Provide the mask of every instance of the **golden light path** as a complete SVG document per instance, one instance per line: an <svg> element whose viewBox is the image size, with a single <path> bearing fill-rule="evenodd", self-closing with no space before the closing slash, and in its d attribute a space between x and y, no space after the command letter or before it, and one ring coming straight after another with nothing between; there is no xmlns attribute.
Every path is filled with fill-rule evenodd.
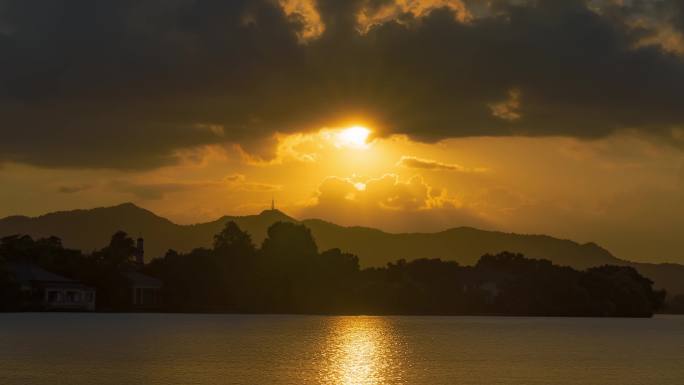
<svg viewBox="0 0 684 385"><path fill-rule="evenodd" d="M380 384L388 382L390 378L394 380L402 377L403 362L400 357L401 345L397 338L390 321L381 317L341 317L335 319L331 325L326 346L323 350L320 378L320 383L331 384Z"/></svg>

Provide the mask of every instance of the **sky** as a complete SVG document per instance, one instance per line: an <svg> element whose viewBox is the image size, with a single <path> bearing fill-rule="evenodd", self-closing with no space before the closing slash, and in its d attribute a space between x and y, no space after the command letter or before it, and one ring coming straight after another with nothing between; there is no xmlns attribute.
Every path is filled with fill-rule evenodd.
<svg viewBox="0 0 684 385"><path fill-rule="evenodd" d="M344 225L371 226L394 232L437 231L461 225L510 232L542 234L601 244L619 257L641 261L684 261L684 0L665 0L348 0L0 0L0 215L37 215L52 211L113 205L130 201L179 223L205 222L226 215L252 215L269 207L272 198L279 209L297 218L320 218Z"/></svg>

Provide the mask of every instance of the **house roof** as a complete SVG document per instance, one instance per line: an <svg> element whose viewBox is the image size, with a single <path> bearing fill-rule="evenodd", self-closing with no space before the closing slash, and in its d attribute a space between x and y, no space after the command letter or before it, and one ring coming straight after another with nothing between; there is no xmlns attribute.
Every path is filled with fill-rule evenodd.
<svg viewBox="0 0 684 385"><path fill-rule="evenodd" d="M131 285L135 287L156 288L162 288L162 281L158 279L141 273L136 271L130 271L123 274L129 281Z"/></svg>
<svg viewBox="0 0 684 385"><path fill-rule="evenodd" d="M15 279L20 282L52 282L75 283L76 281L67 278L48 271L34 264L26 263L7 263L7 270L14 275Z"/></svg>
<svg viewBox="0 0 684 385"><path fill-rule="evenodd" d="M67 285L75 287L86 287L86 286L77 281L70 279L48 271L35 264L27 263L13 263L11 262L6 264L7 270L14 276L15 280L21 283L28 283L59 284L63 286Z"/></svg>

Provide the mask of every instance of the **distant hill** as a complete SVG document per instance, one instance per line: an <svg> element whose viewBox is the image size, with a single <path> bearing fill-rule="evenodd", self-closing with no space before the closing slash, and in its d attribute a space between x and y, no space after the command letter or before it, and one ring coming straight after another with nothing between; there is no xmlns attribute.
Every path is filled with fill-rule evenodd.
<svg viewBox="0 0 684 385"><path fill-rule="evenodd" d="M589 267L604 264L613 264L621 261L606 250L593 243L581 245L572 241L559 239L543 235L524 235L480 230L468 227L454 228L434 233L407 233L393 234L370 228L358 227L344 227L316 219L302 221L313 232L319 245L324 248L335 247L342 247L360 256L367 256L365 262L369 265L382 265L400 258L412 259L423 257L455 260L462 264L474 264L483 254L504 251L520 252L531 258L547 258L560 265L568 265L583 269Z"/></svg>
<svg viewBox="0 0 684 385"><path fill-rule="evenodd" d="M257 244L261 243L269 226L278 221L296 221L277 210L267 210L258 215L235 217L225 216L215 221L192 225L179 225L131 203L125 203L118 206L79 210L55 212L37 217L14 216L0 219L0 236L15 234L29 234L35 238L55 235L61 238L65 246L90 251L102 248L108 244L111 237L116 231L122 230L134 237L145 237L146 259L164 255L167 250L189 251L197 247L206 247L212 244L213 236L221 230L226 222L233 220L243 229L250 233Z"/></svg>
<svg viewBox="0 0 684 385"><path fill-rule="evenodd" d="M381 266L398 259L437 258L456 261L464 265L472 264L483 254L505 251L518 252L532 258L546 258L559 265L567 265L580 269L607 264L628 265L637 268L641 273L655 281L657 286L667 289L671 293L684 293L684 265L635 263L619 259L606 250L593 243L581 244L544 235L524 235L480 230L467 227L460 227L434 233L414 233L394 234L375 229L362 227L345 227L317 219L300 221L310 228L321 250L337 247L343 250L358 255L363 266ZM131 203L111 207L50 213L39 217L12 216L0 220L0 236L16 234L28 234L36 238L54 235L62 238L65 246L90 251L101 248L106 245L114 231L123 230L135 237L144 236L146 243L146 259L161 256L169 249L188 251L197 247L210 246L214 235L220 231L226 222L233 220L243 229L249 232L258 246L265 237L267 228L277 221L300 222L275 209L267 210L258 215L232 217L227 215L215 221L192 225L179 225Z"/></svg>

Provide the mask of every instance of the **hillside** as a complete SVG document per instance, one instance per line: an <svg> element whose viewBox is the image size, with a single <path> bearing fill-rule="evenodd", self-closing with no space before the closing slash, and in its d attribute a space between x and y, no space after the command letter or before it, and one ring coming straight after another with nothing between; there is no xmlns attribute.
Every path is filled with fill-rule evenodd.
<svg viewBox="0 0 684 385"><path fill-rule="evenodd" d="M358 255L363 266L381 266L398 259L437 258L456 261L464 265L472 264L483 254L504 251L519 252L531 258L546 258L559 265L567 265L580 269L607 264L626 265L633 266L671 293L684 293L684 266L675 264L658 264L634 263L620 259L594 243L581 244L544 235L524 235L480 230L466 227L460 227L434 233L415 233L393 234L370 228L358 227L345 227L316 219L300 221L310 228L321 250L337 247ZM234 217L226 216L215 221L192 225L179 225L130 203L111 207L58 212L32 218L16 216L0 219L0 236L15 234L28 234L34 237L59 236L66 246L89 251L103 247L115 231L122 230L134 236L143 236L146 241L146 259L161 256L169 249L188 251L197 247L210 246L214 235L221 229L226 222L232 220L252 235L254 241L258 246L265 237L267 228L276 221L297 221L277 210L267 210L258 215Z"/></svg>
<svg viewBox="0 0 684 385"><path fill-rule="evenodd" d="M572 241L559 239L542 235L523 235L480 230L467 227L455 228L435 233L411 233L393 234L374 229L361 227L344 227L319 220L303 220L304 224L311 229L322 248L341 247L358 255L369 256L364 260L364 264L379 266L400 258L413 259L421 257L456 260L463 264L474 264L482 254L504 251L513 251L522 253L532 258L543 258L552 259L556 264L573 266L582 269L599 264L616 263L620 260L593 243L581 245Z"/></svg>
<svg viewBox="0 0 684 385"><path fill-rule="evenodd" d="M225 223L232 220L238 223L240 227L252 234L257 245L264 239L267 227L278 221L295 220L278 211L265 211L258 215L237 217L226 216L215 221L192 225L179 225L131 203L126 203L112 207L96 208L88 210L78 210L57 212L35 217L14 216L0 219L0 236L15 234L29 234L35 238L55 235L61 238L65 246L90 251L101 248L108 244L111 235L117 231L122 230L134 237L143 236L146 241L146 259L164 255L168 249L187 251L197 247L210 246L214 235L220 231Z"/></svg>

